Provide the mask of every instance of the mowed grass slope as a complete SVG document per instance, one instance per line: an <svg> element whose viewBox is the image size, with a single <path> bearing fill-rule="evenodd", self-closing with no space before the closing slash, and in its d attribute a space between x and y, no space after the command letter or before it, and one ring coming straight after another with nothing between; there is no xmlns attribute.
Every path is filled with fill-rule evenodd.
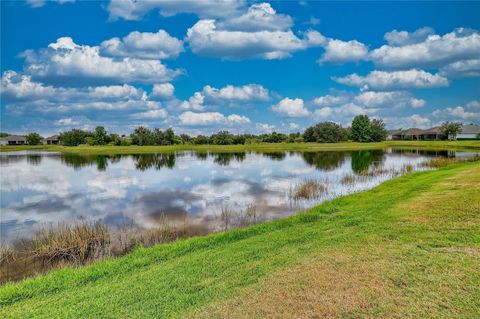
<svg viewBox="0 0 480 319"><path fill-rule="evenodd" d="M334 200L292 217L221 234L216 234L138 250L122 258L103 261L80 269L63 269L46 276L0 287L0 318L89 318L188 317L223 318L303 317L454 318L480 318L480 166L477 162L450 166L436 171L415 173L387 182L372 190Z"/></svg>

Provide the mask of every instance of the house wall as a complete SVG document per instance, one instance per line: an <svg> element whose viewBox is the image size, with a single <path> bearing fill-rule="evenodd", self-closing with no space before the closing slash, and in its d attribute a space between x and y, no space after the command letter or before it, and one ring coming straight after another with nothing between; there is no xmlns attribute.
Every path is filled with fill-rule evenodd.
<svg viewBox="0 0 480 319"><path fill-rule="evenodd" d="M459 139L472 139L476 138L476 134L468 134L460 133L462 134L458 134L456 138Z"/></svg>

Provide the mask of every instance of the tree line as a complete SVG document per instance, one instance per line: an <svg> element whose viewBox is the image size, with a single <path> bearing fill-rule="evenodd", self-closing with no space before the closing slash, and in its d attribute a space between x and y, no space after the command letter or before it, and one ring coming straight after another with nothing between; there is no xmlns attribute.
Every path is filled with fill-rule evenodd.
<svg viewBox="0 0 480 319"><path fill-rule="evenodd" d="M357 142L378 142L386 140L388 134L382 119L371 119L366 115L358 115L353 118L351 126L345 127L333 122L321 122L308 128L302 133L298 132L287 134L276 132L255 135L251 134L236 134L223 130L209 136L203 135L191 136L187 134L176 135L172 128L163 130L156 128L151 129L143 126L138 127L128 136L108 133L103 126L98 126L92 131L73 129L59 134L60 144L67 146L90 145L110 145L121 146L136 145L140 146L149 145L175 145L179 144L202 145L237 145L261 143L300 143L304 142L333 143L350 141ZM454 137L461 132L461 123L447 121L442 124L440 130L445 136ZM37 145L42 143L42 137L37 133L31 133L25 136L27 143L31 145Z"/></svg>
<svg viewBox="0 0 480 319"><path fill-rule="evenodd" d="M366 115L357 115L352 121L351 127L347 127L345 128L340 125L333 122L321 122L314 126L307 128L303 134L303 138L305 142L332 143L345 141L364 142L375 142L384 141L387 136L387 131L385 128L385 123L380 119L371 119Z"/></svg>
<svg viewBox="0 0 480 319"><path fill-rule="evenodd" d="M128 136L122 136L112 133L108 133L103 126L98 126L92 131L73 129L60 133L59 138L61 144L67 146L90 145L110 145L121 146L136 145L140 146L149 145L175 145L180 144L203 145L237 145L261 143L298 143L307 142L332 143L345 141L366 142L376 142L386 140L387 134L383 120L371 119L365 115L359 115L353 119L351 127L345 127L333 122L322 122L308 128L302 133L298 132L288 134L276 132L255 135L251 134L236 134L223 130L209 136L205 135L192 136L185 134L178 135L170 128L163 130L156 128L151 129L143 126L138 127ZM26 135L27 143L32 145L41 144L42 138L37 132Z"/></svg>

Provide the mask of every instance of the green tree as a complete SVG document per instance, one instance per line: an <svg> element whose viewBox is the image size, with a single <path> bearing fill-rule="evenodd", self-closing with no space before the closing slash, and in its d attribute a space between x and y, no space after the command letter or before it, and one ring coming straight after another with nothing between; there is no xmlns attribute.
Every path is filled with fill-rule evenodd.
<svg viewBox="0 0 480 319"><path fill-rule="evenodd" d="M453 122L446 121L441 125L440 130L443 134L447 136L447 138L452 139L456 139L456 137L462 130L462 125L461 123Z"/></svg>
<svg viewBox="0 0 480 319"><path fill-rule="evenodd" d="M238 134L240 135L234 135L233 140L233 144L236 144L241 145L245 144L246 140L246 137L244 135Z"/></svg>
<svg viewBox="0 0 480 319"><path fill-rule="evenodd" d="M193 139L187 134L182 134L181 133L180 138L184 144L186 144L191 143Z"/></svg>
<svg viewBox="0 0 480 319"><path fill-rule="evenodd" d="M261 135L261 141L267 143L280 143L285 142L288 138L288 136L282 133L273 132L270 134L265 134Z"/></svg>
<svg viewBox="0 0 480 319"><path fill-rule="evenodd" d="M120 146L122 146L124 143L123 138L121 137L117 134L110 134L109 136L109 140L111 145Z"/></svg>
<svg viewBox="0 0 480 319"><path fill-rule="evenodd" d="M93 143L96 145L104 145L108 143L109 141L109 137L107 132L103 126L97 126L93 134Z"/></svg>
<svg viewBox="0 0 480 319"><path fill-rule="evenodd" d="M347 131L339 125L335 123L331 122L322 122L312 127L306 128L304 135L304 140L308 142L333 143L342 141L346 141L348 138Z"/></svg>
<svg viewBox="0 0 480 319"><path fill-rule="evenodd" d="M219 145L230 145L234 143L234 135L227 131L221 131L217 133L212 135L211 135L210 139L212 143L212 144Z"/></svg>
<svg viewBox="0 0 480 319"><path fill-rule="evenodd" d="M193 143L199 145L205 145L209 144L209 137L202 135L198 135L193 139Z"/></svg>
<svg viewBox="0 0 480 319"><path fill-rule="evenodd" d="M91 146L95 145L95 138L94 140L93 136L87 136L85 139L85 144L87 144Z"/></svg>
<svg viewBox="0 0 480 319"><path fill-rule="evenodd" d="M297 133L290 133L288 136L287 142L290 143L299 143L303 142L303 138L300 132L295 132Z"/></svg>
<svg viewBox="0 0 480 319"><path fill-rule="evenodd" d="M137 145L143 146L144 145L153 145L155 141L154 135L151 130L145 127L141 126L136 128L135 128L134 132L130 135L132 140L132 144Z"/></svg>
<svg viewBox="0 0 480 319"><path fill-rule="evenodd" d="M315 142L316 140L315 133L315 129L312 125L312 127L309 127L304 131L303 138L305 142Z"/></svg>
<svg viewBox="0 0 480 319"><path fill-rule="evenodd" d="M385 128L385 124L382 119L372 119L370 123L371 125L371 136L370 141L375 142L385 141L388 134L387 130Z"/></svg>
<svg viewBox="0 0 480 319"><path fill-rule="evenodd" d="M165 133L159 129L157 128L155 128L152 133L153 143L153 144L158 145L166 145L165 138Z"/></svg>
<svg viewBox="0 0 480 319"><path fill-rule="evenodd" d="M369 142L371 141L372 133L372 129L370 121L368 116L366 115L356 115L352 122L351 133L351 139L356 142Z"/></svg>
<svg viewBox="0 0 480 319"><path fill-rule="evenodd" d="M170 145L179 144L181 143L181 139L176 137L174 132L172 128L167 128L169 129L165 130L165 141L163 145Z"/></svg>
<svg viewBox="0 0 480 319"><path fill-rule="evenodd" d="M72 129L72 130L61 133L59 137L61 143L66 146L77 146L81 144L85 144L86 142L86 138L92 134L89 132L77 129Z"/></svg>
<svg viewBox="0 0 480 319"><path fill-rule="evenodd" d="M33 132L25 136L27 144L32 145L37 145L41 144L43 138L37 133L35 132Z"/></svg>

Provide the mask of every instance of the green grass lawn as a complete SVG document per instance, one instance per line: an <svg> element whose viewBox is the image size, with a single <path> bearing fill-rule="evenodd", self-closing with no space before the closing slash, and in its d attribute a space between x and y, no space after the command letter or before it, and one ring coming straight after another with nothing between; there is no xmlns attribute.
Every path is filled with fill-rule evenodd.
<svg viewBox="0 0 480 319"><path fill-rule="evenodd" d="M138 250L121 258L102 261L80 269L67 268L47 275L0 287L0 318L136 318L143 317L166 318L202 317L209 318L318 317L345 318L372 317L383 318L480 318L480 165L476 162L454 165L435 171L414 173L387 182L369 191L340 198L291 217L250 227Z"/></svg>
<svg viewBox="0 0 480 319"><path fill-rule="evenodd" d="M28 145L20 146L1 146L0 151L31 150L35 150L52 151L83 154L113 155L114 154L131 154L164 152L180 150L205 150L226 152L249 151L305 151L328 150L339 150L374 149L390 147L409 148L421 148L433 150L441 150L445 149L454 150L480 150L480 140L467 140L465 141L389 141L374 143L357 143L353 142L331 143L280 143L272 144L266 143L260 144L238 145L185 145L163 146L87 146L69 147L57 145L44 145L32 146Z"/></svg>

